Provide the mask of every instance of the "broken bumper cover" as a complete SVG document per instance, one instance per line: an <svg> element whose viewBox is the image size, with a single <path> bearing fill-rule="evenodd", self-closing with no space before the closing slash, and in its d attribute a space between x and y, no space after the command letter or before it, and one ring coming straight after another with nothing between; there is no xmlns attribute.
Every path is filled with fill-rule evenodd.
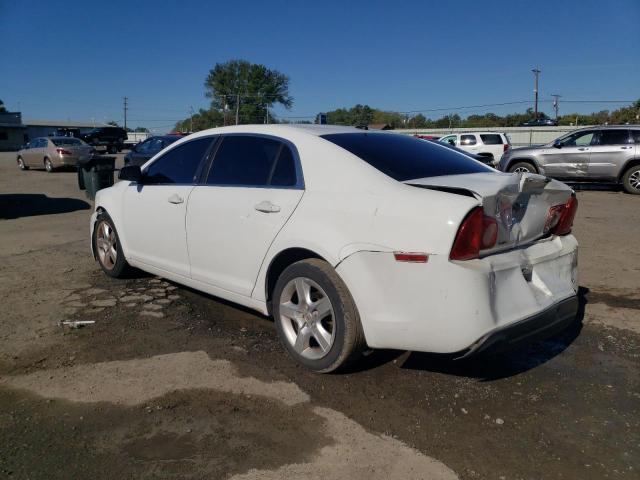
<svg viewBox="0 0 640 480"><path fill-rule="evenodd" d="M557 303L545 311L520 321L495 330L485 335L468 349L461 352L457 359L463 359L483 353L496 353L510 349L526 343L530 343L548 338L564 330L575 321L579 306L579 299L575 296Z"/></svg>

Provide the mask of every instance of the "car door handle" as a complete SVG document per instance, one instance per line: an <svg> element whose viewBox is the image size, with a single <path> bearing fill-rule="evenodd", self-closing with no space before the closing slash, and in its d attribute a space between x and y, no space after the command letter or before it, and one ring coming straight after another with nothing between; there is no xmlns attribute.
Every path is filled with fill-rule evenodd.
<svg viewBox="0 0 640 480"><path fill-rule="evenodd" d="M276 205L269 201L263 201L255 205L255 210L266 213L275 213L280 211L280 206Z"/></svg>
<svg viewBox="0 0 640 480"><path fill-rule="evenodd" d="M168 202L174 204L182 204L184 201L184 199L177 194L175 193L168 198Z"/></svg>
<svg viewBox="0 0 640 480"><path fill-rule="evenodd" d="M590 149L586 147L582 147L577 149L580 151L587 151Z"/></svg>
<svg viewBox="0 0 640 480"><path fill-rule="evenodd" d="M629 146L622 146L621 149L626 149L624 150L628 149L630 149L633 147Z"/></svg>

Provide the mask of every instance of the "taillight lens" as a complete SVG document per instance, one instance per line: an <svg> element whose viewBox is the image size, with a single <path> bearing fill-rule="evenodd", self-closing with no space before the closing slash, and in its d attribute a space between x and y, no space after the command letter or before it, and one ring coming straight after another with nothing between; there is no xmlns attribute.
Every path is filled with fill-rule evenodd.
<svg viewBox="0 0 640 480"><path fill-rule="evenodd" d="M545 231L557 235L566 235L570 233L577 210L578 204L577 198L573 195L572 195L566 204L553 206L549 212L545 226Z"/></svg>
<svg viewBox="0 0 640 480"><path fill-rule="evenodd" d="M61 148L57 148L56 150L59 154L64 155L70 155L73 153L65 149Z"/></svg>
<svg viewBox="0 0 640 480"><path fill-rule="evenodd" d="M467 216L460 226L455 239L450 255L450 259L455 260L467 260L479 257L480 250L491 248L496 244L498 233L498 227L495 219L484 215L482 207L475 207Z"/></svg>
<svg viewBox="0 0 640 480"><path fill-rule="evenodd" d="M510 147L510 145L508 144L503 144L503 153L507 151Z"/></svg>

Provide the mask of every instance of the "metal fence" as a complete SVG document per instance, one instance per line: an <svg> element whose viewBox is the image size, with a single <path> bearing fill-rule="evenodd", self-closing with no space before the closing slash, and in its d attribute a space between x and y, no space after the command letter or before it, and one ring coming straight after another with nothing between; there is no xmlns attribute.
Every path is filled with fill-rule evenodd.
<svg viewBox="0 0 640 480"><path fill-rule="evenodd" d="M578 127L568 126L532 127L507 127L485 128L417 129L397 129L393 132L415 135L431 135L441 137L453 133L476 132L498 132L507 134L510 141L513 146L528 146L533 145L546 144L561 136L578 128L582 128L587 127L587 125Z"/></svg>

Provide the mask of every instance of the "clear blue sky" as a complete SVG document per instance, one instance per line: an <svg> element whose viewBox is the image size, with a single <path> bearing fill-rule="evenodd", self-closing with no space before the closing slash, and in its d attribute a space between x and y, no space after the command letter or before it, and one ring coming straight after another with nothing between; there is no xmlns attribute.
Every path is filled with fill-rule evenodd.
<svg viewBox="0 0 640 480"><path fill-rule="evenodd" d="M549 101L552 93L562 94L564 100L632 100L640 98L640 0L494 1L289 1L110 1L0 0L0 96L10 110L22 109L24 117L122 122L122 96L130 97L130 124L164 129L187 115L189 107L208 107L202 84L211 66L237 57L278 69L291 77L290 90L295 100L291 111L275 110L281 116L302 116L361 103L384 109L406 111L526 100L532 98L533 78L531 67L541 67L540 100ZM616 108L616 104L561 104L561 113ZM527 105L457 111L461 114L490 111L501 113L524 110ZM424 113L436 118L447 112ZM542 109L551 113L549 102Z"/></svg>

